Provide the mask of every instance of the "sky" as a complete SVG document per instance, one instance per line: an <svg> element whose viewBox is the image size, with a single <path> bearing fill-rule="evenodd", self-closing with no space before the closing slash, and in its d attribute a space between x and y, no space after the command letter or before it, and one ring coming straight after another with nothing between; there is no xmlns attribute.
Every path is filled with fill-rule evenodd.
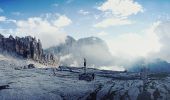
<svg viewBox="0 0 170 100"><path fill-rule="evenodd" d="M99 37L107 43L111 53L115 56L127 58L146 57L159 57L168 61L170 61L169 54L168 40L170 39L170 0L0 0L0 33L6 36L10 34L17 36L24 36L29 35L34 36L41 39L44 48L47 48L51 46L57 45L64 42L68 34L76 39L93 36Z"/></svg>

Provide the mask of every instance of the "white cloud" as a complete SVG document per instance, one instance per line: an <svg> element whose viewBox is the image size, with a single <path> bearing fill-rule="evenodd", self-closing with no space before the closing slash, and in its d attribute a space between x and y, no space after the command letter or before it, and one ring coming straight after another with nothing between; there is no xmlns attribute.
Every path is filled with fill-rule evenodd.
<svg viewBox="0 0 170 100"><path fill-rule="evenodd" d="M100 15L94 15L95 20L96 19L99 19L100 17Z"/></svg>
<svg viewBox="0 0 170 100"><path fill-rule="evenodd" d="M0 16L0 22L2 22L6 21L7 18L4 16Z"/></svg>
<svg viewBox="0 0 170 100"><path fill-rule="evenodd" d="M159 37L159 42L160 42L162 46L160 50L161 51L157 53L153 53L152 56L153 57L154 56L156 58L160 58L165 60L169 62L170 62L170 51L169 53L170 49L169 43L170 37L170 21L167 21L161 22L160 21L156 23L155 24L153 28L153 32Z"/></svg>
<svg viewBox="0 0 170 100"><path fill-rule="evenodd" d="M114 26L117 25L115 26L120 25L125 25L132 24L132 22L131 21L127 19L117 18L108 18L94 25L94 27L101 28L105 28L110 26Z"/></svg>
<svg viewBox="0 0 170 100"><path fill-rule="evenodd" d="M6 36L4 37L8 37L13 33L13 29L6 29L0 28L0 33L6 33L2 35Z"/></svg>
<svg viewBox="0 0 170 100"><path fill-rule="evenodd" d="M102 4L102 5L98 7L99 10L107 12L107 11L111 11L113 15L125 16L129 16L133 14L137 14L139 12L143 12L143 9L141 5L136 2L133 1L135 0L107 0L107 1Z"/></svg>
<svg viewBox="0 0 170 100"><path fill-rule="evenodd" d="M72 58L72 54L67 54L69 55L65 55L60 57L60 61L65 61L71 58Z"/></svg>
<svg viewBox="0 0 170 100"><path fill-rule="evenodd" d="M128 19L129 16L134 15L135 15L140 12L143 12L143 7L139 4L133 0L107 0L107 1L103 3L103 4L96 8L99 10L103 12L104 13L103 15L104 19L93 26L100 28L104 28L117 25L125 25L132 24L132 21Z"/></svg>
<svg viewBox="0 0 170 100"><path fill-rule="evenodd" d="M155 28L157 24L153 24L150 28L145 31L145 34L130 33L122 34L121 34L117 37L113 39L110 39L106 40L108 45L109 45L110 50L114 56L120 57L128 59L132 59L138 57L148 57L150 53L156 53L160 51L162 45L159 40L159 36L153 31Z"/></svg>
<svg viewBox="0 0 170 100"><path fill-rule="evenodd" d="M85 11L81 9L81 10L78 11L78 13L84 15L88 15L90 13L87 11Z"/></svg>
<svg viewBox="0 0 170 100"><path fill-rule="evenodd" d="M14 29L0 29L0 32L9 35L7 34L12 34L16 36L27 36L29 35L34 36L41 40L42 42L43 47L46 48L57 45L61 43L65 42L66 36L67 35L64 31L63 28L67 26L73 22L68 18L68 17L64 15L54 14L46 14L39 17L31 17L25 20L17 20L9 19L4 16L0 16L0 22L7 23L12 23L14 24L16 28Z"/></svg>
<svg viewBox="0 0 170 100"><path fill-rule="evenodd" d="M10 23L11 22L15 23L17 21L15 20L6 18L5 16L0 16L0 22Z"/></svg>
<svg viewBox="0 0 170 100"><path fill-rule="evenodd" d="M59 28L62 27L69 25L69 24L73 22L69 19L69 18L64 15L61 16L57 19L59 20L54 20L53 23L55 26Z"/></svg>
<svg viewBox="0 0 170 100"><path fill-rule="evenodd" d="M102 70L106 70L119 71L125 71L125 68L122 66L102 66L98 68Z"/></svg>
<svg viewBox="0 0 170 100"><path fill-rule="evenodd" d="M49 15L48 18L46 16L45 18L41 17L33 17L29 18L26 20L20 20L16 21L16 25L17 27L15 31L16 35L19 36L25 36L29 35L34 36L40 39L42 42L44 48L47 48L51 46L57 45L61 43L65 42L66 34L64 31L62 31L63 28L68 25L71 24L71 20L67 17L64 15L56 16Z"/></svg>
<svg viewBox="0 0 170 100"><path fill-rule="evenodd" d="M107 33L103 31L96 34L99 36L105 36L109 34Z"/></svg>

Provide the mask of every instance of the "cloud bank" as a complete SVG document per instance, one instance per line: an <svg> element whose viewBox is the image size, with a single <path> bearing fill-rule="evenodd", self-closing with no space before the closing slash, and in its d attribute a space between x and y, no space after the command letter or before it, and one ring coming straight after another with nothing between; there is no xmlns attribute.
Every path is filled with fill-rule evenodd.
<svg viewBox="0 0 170 100"><path fill-rule="evenodd" d="M145 59L146 63L152 61L156 59L160 59L170 62L170 48L169 44L170 36L170 21L156 21L158 22L154 22L150 27L145 30L144 30L142 34L138 33L129 33L121 34L114 38L110 39L106 39L106 41L109 47L110 51L115 58L115 63L119 65L128 65L133 63L141 59Z"/></svg>
<svg viewBox="0 0 170 100"><path fill-rule="evenodd" d="M11 22L17 27L14 29L10 29L13 31L8 31L3 29L3 31L1 28L1 32L7 32L9 34L11 33L15 35L16 36L26 36L30 35L36 37L42 41L43 48L46 48L57 45L61 43L65 42L66 37L67 35L63 30L63 28L71 24L73 22L68 17L64 15L52 14L48 14L38 17L31 17L24 20L15 20L7 19L6 17L2 16L0 16L0 22Z"/></svg>
<svg viewBox="0 0 170 100"><path fill-rule="evenodd" d="M152 54L151 58L152 57L156 58L160 58L169 62L170 62L170 51L169 53L170 49L169 43L170 37L170 21L169 20L167 21L159 22L157 26L157 28L156 26L154 31L155 33L159 38L159 41L161 44L162 45L159 52Z"/></svg>

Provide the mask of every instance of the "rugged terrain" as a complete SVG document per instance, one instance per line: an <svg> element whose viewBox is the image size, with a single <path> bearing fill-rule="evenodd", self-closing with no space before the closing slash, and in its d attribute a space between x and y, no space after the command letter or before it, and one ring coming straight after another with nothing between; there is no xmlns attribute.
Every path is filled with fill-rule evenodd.
<svg viewBox="0 0 170 100"><path fill-rule="evenodd" d="M143 90L143 81L139 77L139 73L121 72L108 71L93 69L89 69L86 71L95 73L95 79L89 82L82 80L78 80L78 75L83 72L81 68L74 68L62 67L62 72L61 69L51 68L41 65L30 60L26 60L18 59L1 55L0 58L0 86L9 85L9 87L5 89L0 89L0 100L96 100L94 99L101 100L124 100L130 98L129 100L136 100L138 96ZM160 95L160 100L168 100L170 97L170 77L168 73L152 73L149 77L150 79L147 84L146 89L151 95L152 100L153 98L153 92L158 88ZM35 63L36 68L30 69L25 69L22 67L31 63Z"/></svg>

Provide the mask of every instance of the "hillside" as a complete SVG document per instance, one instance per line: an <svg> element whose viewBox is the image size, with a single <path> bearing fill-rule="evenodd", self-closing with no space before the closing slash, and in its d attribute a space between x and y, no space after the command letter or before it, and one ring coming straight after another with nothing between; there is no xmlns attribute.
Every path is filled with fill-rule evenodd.
<svg viewBox="0 0 170 100"><path fill-rule="evenodd" d="M0 100L43 100L41 99L50 100L87 100L92 100L96 99L99 100L103 99L104 100L108 99L110 100L114 99L118 100L124 98L129 98L132 100L136 100L140 93L142 93L143 81L138 78L139 73L128 73L108 71L93 69L88 69L87 72L94 72L96 76L94 80L89 82L82 80L78 80L78 75L83 72L81 68L71 68L72 72L66 68L62 72L58 69L48 68L37 68L43 66L36 64L36 68L30 69L22 69L23 66L32 62L26 60L18 59L13 58L1 55L0 58L0 75L1 79L0 83L0 87L4 85L8 85L8 88L4 89L0 88ZM163 73L165 74L154 74L150 75L150 79L146 87L147 91L151 94L151 98L153 99L153 92L158 88L162 100L165 100L170 97L170 79L169 74Z"/></svg>

